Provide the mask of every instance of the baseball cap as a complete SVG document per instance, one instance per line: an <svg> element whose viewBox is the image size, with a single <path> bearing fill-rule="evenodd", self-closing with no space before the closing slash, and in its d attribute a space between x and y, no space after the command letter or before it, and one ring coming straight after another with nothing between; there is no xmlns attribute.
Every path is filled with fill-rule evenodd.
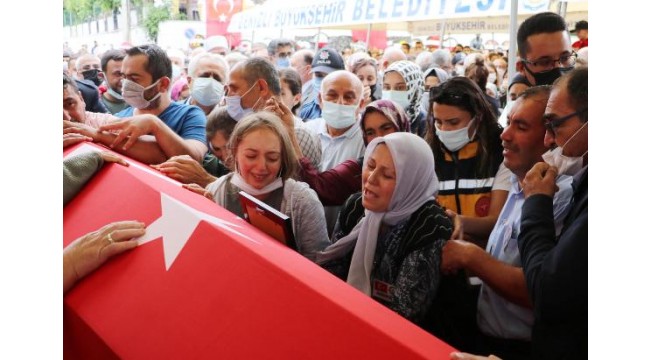
<svg viewBox="0 0 650 360"><path fill-rule="evenodd" d="M322 72L328 74L334 71L339 70L345 70L344 61L342 57L337 50L329 48L323 48L318 51L314 58L312 62L312 66L311 73L318 72Z"/></svg>
<svg viewBox="0 0 650 360"><path fill-rule="evenodd" d="M228 42L224 36L220 36L218 35L216 36L212 36L207 38L204 43L204 48L209 52L213 49L220 47L225 49L226 52L228 52L229 48Z"/></svg>
<svg viewBox="0 0 650 360"><path fill-rule="evenodd" d="M577 22L576 21L575 27L572 31L571 29L571 33L575 33L580 30L588 30L588 22L584 20L582 20Z"/></svg>

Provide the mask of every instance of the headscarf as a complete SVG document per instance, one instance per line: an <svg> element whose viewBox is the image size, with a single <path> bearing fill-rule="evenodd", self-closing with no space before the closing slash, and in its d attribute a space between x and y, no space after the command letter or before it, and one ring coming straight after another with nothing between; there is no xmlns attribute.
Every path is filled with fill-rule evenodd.
<svg viewBox="0 0 650 360"><path fill-rule="evenodd" d="M398 132L410 132L410 122L404 110L399 106L395 106L396 103L391 100L380 99L368 104L362 113L360 127L365 130L365 118L368 113L379 112L388 118L395 126ZM367 147L366 139L364 134L364 142Z"/></svg>
<svg viewBox="0 0 650 360"><path fill-rule="evenodd" d="M376 138L368 144L364 158L364 169L377 146L382 143L387 146L392 157L396 172L396 184L388 208L386 212L375 212L365 209L365 215L349 234L319 253L316 262L321 263L344 256L354 246L354 250L347 280L348 283L368 295L371 293L370 276L372 268L380 226L384 223L393 226L410 216L428 201L433 200L437 194L439 186L437 177L435 173L433 153L426 141L414 134L403 132L399 132Z"/></svg>
<svg viewBox="0 0 650 360"><path fill-rule="evenodd" d="M430 76L434 76L439 79L439 83L443 83L449 79L449 74L448 76L447 72L442 69L435 67L430 67L425 71L423 75L423 79L425 79Z"/></svg>
<svg viewBox="0 0 650 360"><path fill-rule="evenodd" d="M178 101L181 94L183 90L188 84L186 77L182 77L180 78L174 82L172 86L171 97L173 101Z"/></svg>
<svg viewBox="0 0 650 360"><path fill-rule="evenodd" d="M384 76L391 71L396 71L401 75L407 85L408 98L410 105L405 109L404 109L408 118L411 123L415 121L420 112L420 104L424 87L424 79L420 67L414 63L407 60L403 60L392 63L384 72Z"/></svg>

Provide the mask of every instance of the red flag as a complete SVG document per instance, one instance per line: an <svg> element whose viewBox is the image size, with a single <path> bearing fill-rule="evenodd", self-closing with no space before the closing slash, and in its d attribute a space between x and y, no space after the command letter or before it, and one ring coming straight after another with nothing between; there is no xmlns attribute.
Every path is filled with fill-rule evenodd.
<svg viewBox="0 0 650 360"><path fill-rule="evenodd" d="M180 187L177 183L130 159L131 167L108 163L64 209L64 246L78 237L113 221L140 220L147 225L147 237L156 236L133 250L113 258L70 290L64 298L64 357L69 358L121 358L132 359L183 358L323 358L446 358L454 349L335 277L300 255L261 232L209 200ZM80 151L97 145L81 144L72 151Z"/></svg>

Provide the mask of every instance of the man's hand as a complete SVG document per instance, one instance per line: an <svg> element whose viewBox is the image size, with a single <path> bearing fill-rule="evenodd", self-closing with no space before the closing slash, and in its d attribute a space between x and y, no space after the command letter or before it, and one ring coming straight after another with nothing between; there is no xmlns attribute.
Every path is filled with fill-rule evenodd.
<svg viewBox="0 0 650 360"><path fill-rule="evenodd" d="M97 130L88 125L82 123L63 120L63 135L75 133L81 135L92 138L95 142L97 139L99 134Z"/></svg>
<svg viewBox="0 0 650 360"><path fill-rule="evenodd" d="M523 181L523 188L525 199L532 195L539 194L543 194L552 197L559 189L555 182L558 175L558 171L556 167L550 165L544 162L538 162L527 173Z"/></svg>
<svg viewBox="0 0 650 360"><path fill-rule="evenodd" d="M147 114L143 115L137 115L129 118L125 118L100 127L98 131L113 131L117 130L120 132L109 147L113 148L126 140L126 143L123 145L122 150L127 151L130 147L134 145L140 136L145 135L154 134L158 127L160 120L152 115Z"/></svg>
<svg viewBox="0 0 650 360"><path fill-rule="evenodd" d="M461 216L454 212L454 211L448 209L444 212L446 212L447 216L449 216L453 222L454 228L453 232L450 238L454 240L459 239L463 239L463 225L462 221Z"/></svg>
<svg viewBox="0 0 650 360"><path fill-rule="evenodd" d="M214 195L204 188L196 184L183 184L182 187L191 191L207 198L214 201L213 196Z"/></svg>
<svg viewBox="0 0 650 360"><path fill-rule="evenodd" d="M93 139L92 138L81 134L75 133L69 133L63 135L63 147L64 149L69 146L85 141L91 141L92 143Z"/></svg>
<svg viewBox="0 0 650 360"><path fill-rule="evenodd" d="M441 268L444 274L452 273L453 274L460 270L467 268L472 256L474 250L479 249L475 244L462 240L448 240L443 247Z"/></svg>
<svg viewBox="0 0 650 360"><path fill-rule="evenodd" d="M176 180L185 184L195 183L205 187L216 179L216 178L209 174L198 162L188 155L180 155L178 156L174 156L162 163L157 165L151 165L151 167Z"/></svg>

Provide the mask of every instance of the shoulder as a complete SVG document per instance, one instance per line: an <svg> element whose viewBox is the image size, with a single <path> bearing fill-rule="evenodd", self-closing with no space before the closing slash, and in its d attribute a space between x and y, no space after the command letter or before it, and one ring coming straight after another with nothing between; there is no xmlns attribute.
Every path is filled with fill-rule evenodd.
<svg viewBox="0 0 650 360"><path fill-rule="evenodd" d="M226 175L219 178L206 186L206 190L213 194L213 198L214 196L216 201L216 198L217 194L221 193L221 192L225 186L226 182L229 181L233 174L234 173L230 173Z"/></svg>
<svg viewBox="0 0 650 360"><path fill-rule="evenodd" d="M296 200L308 202L319 202L316 192L306 183L289 178L284 183L284 198L292 197Z"/></svg>

